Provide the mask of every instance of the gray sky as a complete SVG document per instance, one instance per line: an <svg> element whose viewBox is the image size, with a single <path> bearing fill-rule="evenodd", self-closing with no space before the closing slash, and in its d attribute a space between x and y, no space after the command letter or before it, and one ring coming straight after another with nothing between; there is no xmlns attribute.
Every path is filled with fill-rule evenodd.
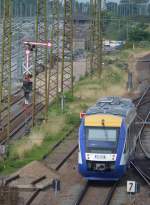
<svg viewBox="0 0 150 205"><path fill-rule="evenodd" d="M112 2L119 2L121 0L107 0L107 2L111 1ZM88 0L77 0L80 2L86 2L90 0Z"/></svg>

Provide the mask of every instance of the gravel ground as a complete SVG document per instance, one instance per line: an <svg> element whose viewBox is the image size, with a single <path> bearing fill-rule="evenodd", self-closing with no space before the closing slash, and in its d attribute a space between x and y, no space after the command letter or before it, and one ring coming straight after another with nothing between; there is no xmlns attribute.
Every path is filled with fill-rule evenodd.
<svg viewBox="0 0 150 205"><path fill-rule="evenodd" d="M19 178L15 180L14 180L8 185L13 187L15 187L14 186L19 188L21 190L19 194L19 196L22 200L23 202L27 202L32 195L33 195L35 191L30 190L33 188L39 188L43 189L48 186L48 187L52 185L53 179L59 179L59 177L57 173L43 165L43 163L36 161L33 162L27 165L11 176L10 177L17 175L19 175ZM44 176L45 176L45 178L39 182L34 185L32 184L33 182L34 181ZM17 205L21 205L23 204L19 204Z"/></svg>
<svg viewBox="0 0 150 205"><path fill-rule="evenodd" d="M145 87L149 86L150 82L150 63L148 62L137 62L136 67L137 83L140 91L144 91L142 90L146 88ZM145 56L137 59L141 61L148 60L150 59L150 54L148 54Z"/></svg>
<svg viewBox="0 0 150 205"><path fill-rule="evenodd" d="M44 198L44 202L43 205L50 205L48 204L55 205L73 205L77 197L83 188L85 182L84 180L79 174L77 170L77 151L76 151L63 166L59 169L58 173L60 177L61 183L61 191L56 194L52 191L45 192L44 197L38 202L40 203L34 203L37 205L41 205Z"/></svg>
<svg viewBox="0 0 150 205"><path fill-rule="evenodd" d="M110 205L133 205L131 204L140 205L149 205L150 203L150 191L149 189L143 180L136 174L134 170L130 169L126 175L123 180L119 185L116 190ZM127 190L126 184L128 180L135 181L137 181L140 185L140 193L135 194L133 195L129 195L126 190Z"/></svg>

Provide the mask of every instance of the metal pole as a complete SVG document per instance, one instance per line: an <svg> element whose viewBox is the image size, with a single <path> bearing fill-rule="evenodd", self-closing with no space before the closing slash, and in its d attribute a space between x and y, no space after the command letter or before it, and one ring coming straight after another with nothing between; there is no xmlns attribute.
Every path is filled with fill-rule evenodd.
<svg viewBox="0 0 150 205"><path fill-rule="evenodd" d="M44 114L44 120L47 121L48 117L48 76L47 59L47 55L48 51L47 47L37 48L36 46L35 53L35 62L33 78L33 102L32 125L34 125L36 120L35 117L38 106L43 106ZM37 0L37 5L36 24L36 42L47 42L48 38L47 31L47 0ZM40 69L44 69L41 71L40 73Z"/></svg>
<svg viewBox="0 0 150 205"><path fill-rule="evenodd" d="M48 91L48 97L52 100L58 97L58 85L59 67L59 33L60 35L59 26L59 14L60 10L59 0L53 0L52 9L53 18L52 21L51 36L51 40L52 44L50 52L50 65L49 74Z"/></svg>
<svg viewBox="0 0 150 205"><path fill-rule="evenodd" d="M89 45L90 49L90 56L89 54L90 62L90 74L92 75L94 71L94 34L95 36L94 27L94 4L93 0L90 0L90 23L89 34L90 38L89 36L90 41L89 39L90 43Z"/></svg>
<svg viewBox="0 0 150 205"><path fill-rule="evenodd" d="M7 138L9 138L10 131L10 127L11 105L11 46L12 44L11 40L12 36L11 29L11 4L12 4L11 0L5 0L4 5L4 13L3 28L2 53L1 72L0 98L0 111L1 111L3 106L7 106ZM4 101L4 103L1 102Z"/></svg>
<svg viewBox="0 0 150 205"><path fill-rule="evenodd" d="M98 74L99 78L100 78L102 70L102 31L101 27L102 29L101 20L101 0L95 0L95 8L96 12L95 19L96 17L95 24L96 29L95 34L95 46L96 50L95 52L96 58L95 56L96 69L98 72Z"/></svg>
<svg viewBox="0 0 150 205"><path fill-rule="evenodd" d="M63 36L62 54L62 60L61 77L61 94L63 97L64 93L64 89L68 89L71 90L73 96L73 21L72 0L64 0L64 19Z"/></svg>

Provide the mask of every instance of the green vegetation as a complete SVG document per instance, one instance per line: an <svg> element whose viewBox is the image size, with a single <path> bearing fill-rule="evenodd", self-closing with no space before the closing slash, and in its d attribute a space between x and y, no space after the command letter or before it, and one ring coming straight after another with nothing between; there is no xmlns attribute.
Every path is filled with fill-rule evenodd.
<svg viewBox="0 0 150 205"><path fill-rule="evenodd" d="M150 40L150 32L146 29L148 29L148 25L142 23L138 23L131 27L129 34L129 41L133 42L137 42L146 41Z"/></svg>
<svg viewBox="0 0 150 205"><path fill-rule="evenodd" d="M55 105L50 108L49 113L49 121L50 125L44 124L38 127L34 128L30 136L26 136L26 137L22 139L17 141L9 146L8 150L9 150L7 158L3 161L1 161L0 166L0 171L3 173L7 174L14 171L19 168L28 163L34 160L41 160L43 156L47 154L50 150L60 139L64 138L69 131L75 126L79 124L79 117L77 114L66 111L63 113L61 113L60 108ZM52 119L53 120L55 121L51 124Z"/></svg>

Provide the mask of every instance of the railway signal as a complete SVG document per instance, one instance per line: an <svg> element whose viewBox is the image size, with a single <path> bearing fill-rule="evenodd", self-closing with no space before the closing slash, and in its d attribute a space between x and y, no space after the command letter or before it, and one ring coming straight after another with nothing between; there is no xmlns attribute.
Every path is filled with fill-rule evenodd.
<svg viewBox="0 0 150 205"><path fill-rule="evenodd" d="M53 45L49 42L34 42L30 41L26 41L23 43L31 48L33 48L31 47L35 48L35 46L41 46L46 47L50 47Z"/></svg>
<svg viewBox="0 0 150 205"><path fill-rule="evenodd" d="M24 44L26 47L26 52L25 50L26 58L26 64L22 66L24 66L24 70L25 70L23 73L23 86L25 101L25 105L26 105L30 104L31 100L30 99L30 94L32 91L32 86L33 84L32 79L33 75L32 74L32 70L31 70L33 66L31 65L30 64L30 60L29 62L30 57L30 53L38 46L47 47L51 47L51 43L49 42L39 42L25 41Z"/></svg>
<svg viewBox="0 0 150 205"><path fill-rule="evenodd" d="M34 75L35 71L33 71L33 66L30 61L30 59L31 51L32 53L35 49L35 53L38 46L39 47L47 47L47 48L51 47L51 43L49 42L41 42L25 41L24 44L26 47L26 52L25 50L26 58L26 62L24 66L23 79L23 86L24 94L25 102L24 100L25 106L25 111L26 129L25 128L27 135L29 132L29 126L26 124L28 124L28 120L26 120L28 115L28 105L31 104L31 97L35 95L34 91L36 90L34 89L33 88L33 83L37 82L36 81L36 75ZM33 111L35 106L34 102L33 101ZM31 96L31 94L33 90L33 94ZM36 74L39 75L41 74ZM34 119L33 120L34 122Z"/></svg>

